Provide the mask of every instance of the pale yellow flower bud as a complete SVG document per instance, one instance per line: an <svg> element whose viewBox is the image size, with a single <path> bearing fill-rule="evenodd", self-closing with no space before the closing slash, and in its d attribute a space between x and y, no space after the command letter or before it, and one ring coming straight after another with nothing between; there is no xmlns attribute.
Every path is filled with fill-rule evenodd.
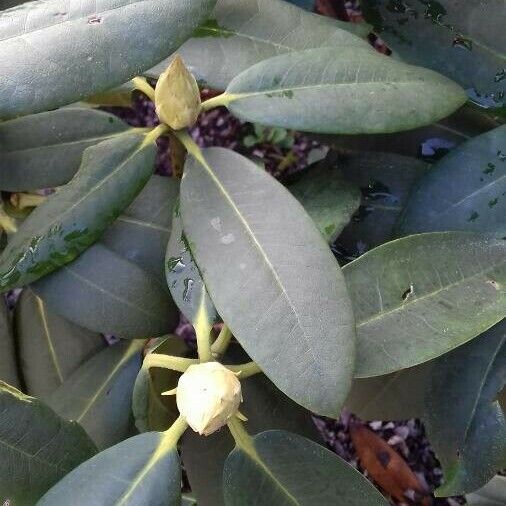
<svg viewBox="0 0 506 506"><path fill-rule="evenodd" d="M180 414L194 431L206 436L212 434L226 424L229 419L237 413L239 406L242 401L241 386L236 374L217 362L208 362L190 366L180 378L177 387L176 401Z"/></svg>
<svg viewBox="0 0 506 506"><path fill-rule="evenodd" d="M179 56L176 56L171 63L165 72L161 74L156 86L155 93L155 104L156 112L161 122L176 130L192 126L196 122L201 106L201 100L198 85L194 77L188 70Z"/></svg>

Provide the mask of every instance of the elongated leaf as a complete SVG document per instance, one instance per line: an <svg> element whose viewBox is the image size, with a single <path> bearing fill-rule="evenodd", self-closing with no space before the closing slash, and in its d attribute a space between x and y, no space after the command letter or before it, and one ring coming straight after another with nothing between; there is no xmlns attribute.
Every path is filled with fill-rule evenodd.
<svg viewBox="0 0 506 506"><path fill-rule="evenodd" d="M29 394L45 400L59 387L64 383L75 370L105 346L105 342L100 334L87 330L68 321L49 310L41 299L30 290L26 289L22 293L15 310L15 319L16 333L24 382Z"/></svg>
<svg viewBox="0 0 506 506"><path fill-rule="evenodd" d="M346 179L361 188L362 192L361 208L339 237L339 244L350 252L360 254L393 238L395 226L402 211L407 203L414 184L426 173L428 168L427 164L417 159L389 153L352 153L339 156L335 162L341 169Z"/></svg>
<svg viewBox="0 0 506 506"><path fill-rule="evenodd" d="M104 141L86 150L79 171L69 184L62 188L41 205L25 220L0 257L0 287L4 290L30 283L73 260L96 240L104 230L135 197L154 171L155 142L145 142L146 136L140 133L125 135Z"/></svg>
<svg viewBox="0 0 506 506"><path fill-rule="evenodd" d="M56 108L61 105L72 103L122 84L154 65L174 51L209 14L215 2L210 0L104 0L98 4L91 0L69 0L63 7L59 0L47 0L43 2L29 2L17 8L2 12L0 16L0 60L2 64L2 77L0 81L0 119ZM142 20L142 29L132 29L132 23ZM148 42L145 33L151 33Z"/></svg>
<svg viewBox="0 0 506 506"><path fill-rule="evenodd" d="M248 418L247 429L253 434L272 429L281 429L296 433L317 442L322 441L312 421L309 412L292 401L276 388L272 382L263 375L259 374L241 381L244 402L239 409ZM222 479L223 473L223 467L228 455L234 448L234 440L228 430L223 430L204 438L191 431L187 431L183 437L181 446L182 458L192 489L197 499L208 506L220 506L224 504ZM237 344L232 344L229 349L224 359L225 363L242 363L248 361L248 357Z"/></svg>
<svg viewBox="0 0 506 506"><path fill-rule="evenodd" d="M0 380L14 387L19 388L19 379L14 341L10 317L4 300L0 300Z"/></svg>
<svg viewBox="0 0 506 506"><path fill-rule="evenodd" d="M506 236L506 124L500 127L473 139L451 152L435 165L418 184L400 221L399 228L399 235L430 231L463 230L492 233L500 237Z"/></svg>
<svg viewBox="0 0 506 506"><path fill-rule="evenodd" d="M434 2L419 0L407 3L382 0L363 0L363 9L367 20L371 22L384 40L406 61L434 69L450 77L464 86L477 101L483 100L485 104L504 104L504 70L506 63L506 36L503 22L506 15L506 5L500 0L489 0L484 9L484 4L479 0L467 0L463 2L455 2L451 0L441 0Z"/></svg>
<svg viewBox="0 0 506 506"><path fill-rule="evenodd" d="M441 358L434 369L430 386L426 396L426 411L424 419L430 441L443 468L445 481L436 493L441 496L454 495L473 491L485 485L497 472L506 466L506 417L497 400L498 393L506 385L506 319L482 336L451 354Z"/></svg>
<svg viewBox="0 0 506 506"><path fill-rule="evenodd" d="M475 234L460 232L417 234L394 241L374 249L344 267L343 271L354 306L357 328L357 378L382 375L425 362L469 341L502 319L506 310L506 242Z"/></svg>
<svg viewBox="0 0 506 506"><path fill-rule="evenodd" d="M186 42L177 50L196 77L210 87L223 90L235 76L258 62L279 54L300 50L319 47L365 47L368 43L355 35L366 36L371 28L364 24L346 23L306 12L281 0L219 0L210 18L195 31L192 38ZM146 73L153 77L158 77L168 66L170 57Z"/></svg>
<svg viewBox="0 0 506 506"><path fill-rule="evenodd" d="M208 293L199 270L194 260L188 241L183 232L181 217L177 208L172 221L172 232L167 247L165 259L165 271L167 283L173 298L178 307L188 320L195 325L198 315L204 316L209 325L213 324L218 318L214 305Z"/></svg>
<svg viewBox="0 0 506 506"><path fill-rule="evenodd" d="M51 310L84 327L94 331L126 338L141 338L166 334L177 325L178 315L175 307L166 291L157 281L155 277L100 244L96 244L72 263L65 266L56 272L40 280L32 285L33 290L48 306Z"/></svg>
<svg viewBox="0 0 506 506"><path fill-rule="evenodd" d="M187 162L181 188L181 214L184 228L212 299L219 313L234 335L271 380L286 394L304 407L329 416L336 416L346 395L352 374L354 358L354 327L351 306L339 267L321 235L296 199L267 173L239 154L220 148L205 149L200 160L190 158Z"/></svg>
<svg viewBox="0 0 506 506"><path fill-rule="evenodd" d="M48 400L48 405L64 419L77 421L87 432L100 450L120 442L129 435L131 428L131 404L133 385L138 372L141 366L141 352L145 341L139 340L131 342L121 342L104 350L90 359L72 374L61 387L54 391Z"/></svg>
<svg viewBox="0 0 506 506"><path fill-rule="evenodd" d="M79 464L94 455L96 449L81 427L74 422L66 422L58 416L49 408L36 399L24 395L16 389L0 382L0 411L2 415L0 421L0 489L1 499L15 505L32 504L55 483Z"/></svg>
<svg viewBox="0 0 506 506"><path fill-rule="evenodd" d="M365 477L338 456L321 446L307 439L285 431L268 431L255 436L248 447L235 449L226 460L224 472L224 486L225 502L226 506L260 504L293 505L334 504L342 503L351 506L387 506L388 502Z"/></svg>
<svg viewBox="0 0 506 506"><path fill-rule="evenodd" d="M343 178L341 171L336 167L331 167L324 160L304 171L296 181L287 185L290 191L304 207L306 211L313 220L327 242L333 243L346 225L360 205L361 195L359 188Z"/></svg>
<svg viewBox="0 0 506 506"><path fill-rule="evenodd" d="M79 107L73 107L32 115L0 123L0 189L7 191L24 191L59 186L68 182L76 173L80 165L83 152L87 147L124 132L130 127L113 115L89 108Z"/></svg>
<svg viewBox="0 0 506 506"><path fill-rule="evenodd" d="M506 502L506 477L504 476L496 475L489 483L479 490L466 496L467 503L471 506L503 506Z"/></svg>
<svg viewBox="0 0 506 506"><path fill-rule="evenodd" d="M108 248L138 265L145 270L151 272L159 278L161 283L165 284L164 267L165 251L170 235L173 208L179 192L179 181L169 178L154 175L149 181L134 201L116 220L105 232L101 240Z"/></svg>
<svg viewBox="0 0 506 506"><path fill-rule="evenodd" d="M152 432L139 435L122 442L100 453L77 468L56 485L39 501L38 506L67 506L71 504L76 506L107 505L138 506L143 505L156 505L179 506L181 501L181 472L178 454L175 445L164 443L164 434Z"/></svg>
<svg viewBox="0 0 506 506"><path fill-rule="evenodd" d="M377 53L370 48L320 48L277 56L256 64L233 79L221 100L235 115L244 120L299 130L326 133L356 134L363 133L385 133L407 130L431 123L450 114L466 101L465 95L458 85L438 74L426 69L409 66Z"/></svg>

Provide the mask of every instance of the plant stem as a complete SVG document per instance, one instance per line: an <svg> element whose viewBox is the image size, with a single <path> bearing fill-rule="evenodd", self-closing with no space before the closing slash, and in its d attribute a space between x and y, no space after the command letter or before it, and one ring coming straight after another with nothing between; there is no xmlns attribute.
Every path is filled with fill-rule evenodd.
<svg viewBox="0 0 506 506"><path fill-rule="evenodd" d="M142 92L150 99L154 102L155 100L155 91L151 85L147 82L146 78L138 76L131 80L135 88L136 89Z"/></svg>
<svg viewBox="0 0 506 506"><path fill-rule="evenodd" d="M200 362L209 362L214 360L211 349L211 338L212 324L207 313L206 300L206 294L205 290L202 290L200 299L199 308L195 319L194 326L196 334L198 354Z"/></svg>
<svg viewBox="0 0 506 506"><path fill-rule="evenodd" d="M244 379L250 377L263 371L260 368L254 361L248 363L236 365L226 365L227 369L231 370L231 371L236 373L240 373L239 375L240 379Z"/></svg>
<svg viewBox="0 0 506 506"><path fill-rule="evenodd" d="M246 430L243 423L237 416L233 416L227 423L227 425L231 433L238 448L253 456L257 457L257 453L255 448L253 444L253 440Z"/></svg>
<svg viewBox="0 0 506 506"><path fill-rule="evenodd" d="M186 149L186 151L196 159L201 162L205 161L204 160L201 149L195 142L187 130L180 130L178 131L173 131L173 133L183 145Z"/></svg>
<svg viewBox="0 0 506 506"><path fill-rule="evenodd" d="M165 355L161 354L151 353L144 358L144 367L151 368L155 367L174 370L180 372L184 372L192 365L200 363L197 359L190 359L181 357Z"/></svg>
<svg viewBox="0 0 506 506"><path fill-rule="evenodd" d="M169 446L176 447L179 440L185 431L188 427L187 423L180 415L171 426L169 429L164 432L164 437L163 444Z"/></svg>
<svg viewBox="0 0 506 506"><path fill-rule="evenodd" d="M176 136L171 133L169 136L169 140L170 158L172 170L172 177L176 178L181 179L183 172L186 155L186 149Z"/></svg>
<svg viewBox="0 0 506 506"><path fill-rule="evenodd" d="M235 99L234 95L229 94L225 93L219 95L215 97L209 99L205 101L201 104L201 112L204 112L220 106L226 106Z"/></svg>
<svg viewBox="0 0 506 506"><path fill-rule="evenodd" d="M232 337L232 333L226 324L224 324L217 338L212 345L211 349L213 356L218 357L224 355L230 343Z"/></svg>
<svg viewBox="0 0 506 506"><path fill-rule="evenodd" d="M143 147L155 142L158 138L166 133L169 129L169 127L163 124L161 124L156 127L148 131L142 144L142 148Z"/></svg>

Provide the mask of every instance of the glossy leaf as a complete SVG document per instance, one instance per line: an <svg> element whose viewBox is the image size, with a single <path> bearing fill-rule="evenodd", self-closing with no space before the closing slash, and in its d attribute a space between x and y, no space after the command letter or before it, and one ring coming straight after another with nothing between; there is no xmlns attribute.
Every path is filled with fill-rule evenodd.
<svg viewBox="0 0 506 506"><path fill-rule="evenodd" d="M415 235L394 241L374 249L344 267L343 271L355 311L357 331L357 367L355 373L357 377L377 376L419 364L441 355L479 335L503 318L506 310L506 266L506 242L479 235L461 232L448 232Z"/></svg>
<svg viewBox="0 0 506 506"><path fill-rule="evenodd" d="M215 89L224 89L236 75L257 63L273 56L294 51L319 47L365 47L368 43L355 35L366 36L370 29L366 24L347 23L306 12L281 0L218 0L211 17L195 31L192 38L184 43L177 51L198 80ZM168 66L170 57L146 73L153 77L158 77Z"/></svg>
<svg viewBox="0 0 506 506"><path fill-rule="evenodd" d="M229 108L231 112L243 120L298 130L325 133L358 134L386 133L407 130L429 124L450 114L466 101L465 93L452 81L430 70L409 66L380 54L369 48L322 48L303 51L277 56L256 64L233 79L220 101Z"/></svg>
<svg viewBox="0 0 506 506"><path fill-rule="evenodd" d="M354 360L354 327L351 306L339 267L323 238L301 206L279 183L252 162L238 154L221 148L205 149L201 159L190 158L187 162L181 188L181 215L185 232L212 299L220 315L251 357L283 392L308 409L330 416L337 416L350 384Z"/></svg>
<svg viewBox="0 0 506 506"><path fill-rule="evenodd" d="M157 281L155 277L100 244L96 244L82 255L78 259L32 285L33 290L48 306L51 310L77 324L94 331L126 338L143 338L166 334L176 326L179 318L176 309L166 291Z"/></svg>
<svg viewBox="0 0 506 506"><path fill-rule="evenodd" d="M246 449L236 448L226 460L224 472L224 488L225 502L226 506L263 504L292 505L334 504L339 502L351 506L387 506L388 502L364 476L335 454L321 446L305 438L283 431L268 431L255 436Z"/></svg>
<svg viewBox="0 0 506 506"><path fill-rule="evenodd" d="M400 221L399 228L400 235L431 231L462 230L492 233L499 237L506 237L506 124L500 127L473 139L452 151L435 165L419 182Z"/></svg>
<svg viewBox="0 0 506 506"><path fill-rule="evenodd" d="M482 99L484 104L493 104L495 99L499 105L504 102L501 94L504 90L504 67L506 63L506 36L504 28L504 19L506 15L506 5L500 0L489 0L485 6L480 0L467 0L463 2L455 2L451 0L440 0L436 2L417 1L406 4L397 1L392 3L385 0L363 0L363 11L368 21L372 23L381 36L400 57L409 62L439 71L453 79L469 90L478 102Z"/></svg>
<svg viewBox="0 0 506 506"><path fill-rule="evenodd" d="M321 441L320 435L311 419L310 413L286 397L263 373L246 379L241 382L244 401L240 408L241 412L248 418L247 429L253 434L274 429L283 429L309 438L317 442ZM222 430L204 438L191 431L187 431L183 437L181 446L182 458L191 486L192 490L199 501L207 506L220 506L224 505L222 480L223 472L223 467L228 455L234 448L234 440L228 430ZM243 363L249 359L237 344L232 344L225 357L225 363Z"/></svg>
<svg viewBox="0 0 506 506"><path fill-rule="evenodd" d="M466 496L467 504L470 506L503 506L506 502L506 476L497 475L486 485L477 491Z"/></svg>
<svg viewBox="0 0 506 506"><path fill-rule="evenodd" d="M105 232L100 241L108 247L108 248L144 269L153 273L164 285L164 261L166 245L169 240L171 227L172 211L179 192L179 181L170 178L154 175L132 203Z"/></svg>
<svg viewBox="0 0 506 506"><path fill-rule="evenodd" d="M19 377L18 373L14 339L9 313L4 300L0 300L0 380L14 387L19 388Z"/></svg>
<svg viewBox="0 0 506 506"><path fill-rule="evenodd" d="M85 149L104 140L115 137L129 129L128 125L111 114L84 107L71 107L28 116L0 123L0 188L4 191L23 191L54 187L67 183L76 173L80 165L82 156Z"/></svg>
<svg viewBox="0 0 506 506"><path fill-rule="evenodd" d="M339 238L339 244L351 253L360 254L393 238L396 224L401 213L407 203L414 185L428 170L427 164L420 160L389 153L352 153L340 155L335 162L341 169L347 181L360 187L362 194L361 207L352 220L343 231Z"/></svg>
<svg viewBox="0 0 506 506"><path fill-rule="evenodd" d="M157 505L179 506L181 499L181 472L178 454L174 445L164 444L164 433L149 432L126 440L100 453L77 468L56 485L39 501L38 506L88 506L93 504L108 505L116 504L124 506Z"/></svg>
<svg viewBox="0 0 506 506"><path fill-rule="evenodd" d="M344 179L339 168L330 166L324 161L304 171L296 181L287 186L290 191L304 207L306 211L313 220L327 242L333 243L346 225L360 205L361 195L358 187Z"/></svg>
<svg viewBox="0 0 506 506"><path fill-rule="evenodd" d="M215 307L208 293L202 277L193 257L192 251L183 231L181 217L178 209L174 214L172 225L172 232L167 247L165 259L165 272L168 285L174 301L187 319L195 325L199 314L199 310L203 308L199 315L205 315L208 324L212 325L218 318Z"/></svg>
<svg viewBox="0 0 506 506"><path fill-rule="evenodd" d="M101 335L78 326L49 310L41 299L30 290L26 289L22 293L15 309L15 323L17 340L23 377L28 393L41 399L45 400L72 375L71 374L96 353L105 347L105 343Z"/></svg>
<svg viewBox="0 0 506 506"><path fill-rule="evenodd" d="M105 229L136 196L150 177L154 169L154 159L156 150L154 142L145 142L146 136L141 133L134 133L104 141L97 145L89 148L85 151L80 169L72 181L34 210L12 238L0 257L0 287L4 290L33 282L54 270L70 262L97 240Z"/></svg>
<svg viewBox="0 0 506 506"><path fill-rule="evenodd" d="M214 6L214 0L173 0L169 2L162 0L104 0L99 4L90 0L69 0L63 8L59 0L49 0L42 2L28 2L20 7L2 12L0 16L0 60L3 66L2 77L0 81L0 118L7 118L55 108L61 105L73 103L92 95L122 84L156 64L177 48L208 15ZM142 30L132 29L135 23L142 20ZM145 37L146 32L151 34L148 42Z"/></svg>
<svg viewBox="0 0 506 506"><path fill-rule="evenodd" d="M64 419L74 420L82 426L95 443L99 449L111 446L126 438L129 434L131 429L131 404L133 385L138 372L141 366L141 352L145 341L137 340L132 342L121 342L102 351L87 361L68 378L61 387L54 391L47 401L49 406Z"/></svg>
<svg viewBox="0 0 506 506"><path fill-rule="evenodd" d="M460 494L473 491L485 485L497 471L506 468L506 417L497 400L498 393L506 386L506 319L482 336L452 353L441 357L433 372L429 389L425 400L426 406L424 420L428 435L436 454L442 465L445 479L443 485L436 491L437 495L444 496Z"/></svg>
<svg viewBox="0 0 506 506"><path fill-rule="evenodd" d="M0 410L2 414L0 422L0 498L13 504L33 504L55 483L79 464L95 454L96 449L82 428L74 422L66 422L58 416L49 408L36 399L26 396L12 387L0 382Z"/></svg>

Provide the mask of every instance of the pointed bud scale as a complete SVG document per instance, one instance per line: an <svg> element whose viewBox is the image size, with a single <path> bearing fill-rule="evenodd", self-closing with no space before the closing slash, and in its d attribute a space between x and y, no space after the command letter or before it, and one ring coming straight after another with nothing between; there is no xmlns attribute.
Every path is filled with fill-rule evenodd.
<svg viewBox="0 0 506 506"><path fill-rule="evenodd" d="M181 415L195 432L207 436L224 426L231 417L237 413L239 405L242 401L241 386L236 374L217 362L209 362L190 366L180 378L178 383L176 399L178 408Z"/></svg>
<svg viewBox="0 0 506 506"><path fill-rule="evenodd" d="M156 86L155 93L155 104L156 112L161 122L167 125L173 129L178 130L192 126L196 121L200 111L201 103L200 92L196 81L194 77L188 70L179 56L176 56L171 63L165 72L161 74Z"/></svg>

